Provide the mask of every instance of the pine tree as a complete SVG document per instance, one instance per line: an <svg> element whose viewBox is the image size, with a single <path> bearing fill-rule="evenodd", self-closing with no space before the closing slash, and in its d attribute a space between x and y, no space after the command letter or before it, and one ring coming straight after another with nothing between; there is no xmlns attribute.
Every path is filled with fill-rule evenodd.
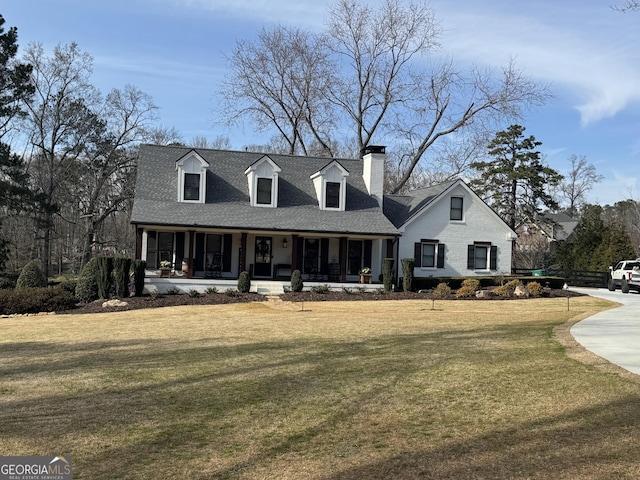
<svg viewBox="0 0 640 480"><path fill-rule="evenodd" d="M564 178L558 172L542 163L540 152L535 149L543 143L536 141L535 136L524 137L524 127L512 124L507 130L498 132L488 146L488 153L494 160L471 163L471 167L478 171L479 177L470 182L471 187L499 214L513 230L519 222L528 218L535 219L541 212L543 208L557 209L558 205L548 192L548 187L556 185Z"/></svg>

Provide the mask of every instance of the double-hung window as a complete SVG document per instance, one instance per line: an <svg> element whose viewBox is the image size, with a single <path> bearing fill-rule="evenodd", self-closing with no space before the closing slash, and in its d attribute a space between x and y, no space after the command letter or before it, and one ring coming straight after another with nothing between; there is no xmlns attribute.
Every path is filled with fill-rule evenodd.
<svg viewBox="0 0 640 480"><path fill-rule="evenodd" d="M463 197L451 197L450 212L450 220L455 221L463 221Z"/></svg>
<svg viewBox="0 0 640 480"><path fill-rule="evenodd" d="M200 174L188 173L184 173L184 193L183 200L196 201L200 201Z"/></svg>
<svg viewBox="0 0 640 480"><path fill-rule="evenodd" d="M259 177L257 180L257 204L264 205L272 205L272 178Z"/></svg>
<svg viewBox="0 0 640 480"><path fill-rule="evenodd" d="M497 246L493 245L489 242L476 242L472 245L468 245L468 253L467 268L471 270L497 270Z"/></svg>
<svg viewBox="0 0 640 480"><path fill-rule="evenodd" d="M415 244L414 258L416 267L427 268L444 268L445 258L445 245L437 241L439 240L430 240L424 239Z"/></svg>
<svg viewBox="0 0 640 480"><path fill-rule="evenodd" d="M337 182L326 182L326 193L325 208L340 208L340 192L341 184Z"/></svg>

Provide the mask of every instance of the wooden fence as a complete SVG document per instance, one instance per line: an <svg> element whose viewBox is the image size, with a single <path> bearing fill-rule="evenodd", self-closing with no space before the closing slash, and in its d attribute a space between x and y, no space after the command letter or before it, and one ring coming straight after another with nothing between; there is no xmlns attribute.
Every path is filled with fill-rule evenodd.
<svg viewBox="0 0 640 480"><path fill-rule="evenodd" d="M564 278L568 285L572 286L591 287L603 288L607 286L609 276L608 272L578 270L570 270L566 271L547 269L538 270L522 269L514 269L513 274L518 275L548 277L557 277Z"/></svg>

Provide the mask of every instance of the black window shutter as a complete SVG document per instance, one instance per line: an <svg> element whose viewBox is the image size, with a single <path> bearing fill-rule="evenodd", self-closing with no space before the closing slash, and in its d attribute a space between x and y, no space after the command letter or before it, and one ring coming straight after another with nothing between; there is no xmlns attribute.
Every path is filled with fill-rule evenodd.
<svg viewBox="0 0 640 480"><path fill-rule="evenodd" d="M443 244L438 244L437 261L437 268L444 268L445 258L445 245Z"/></svg>
<svg viewBox="0 0 640 480"><path fill-rule="evenodd" d="M497 270L497 246L491 246L490 249L490 270L494 270L493 271Z"/></svg>
<svg viewBox="0 0 640 480"><path fill-rule="evenodd" d="M467 269L475 270L475 246L473 245L468 245L468 256Z"/></svg>
<svg viewBox="0 0 640 480"><path fill-rule="evenodd" d="M422 253L421 243L417 242L414 245L414 266L417 267L421 267Z"/></svg>
<svg viewBox="0 0 640 480"><path fill-rule="evenodd" d="M328 274L328 270L329 258L328 260L329 252L329 238L322 238L320 242L321 242L320 253L321 258L320 261L320 274Z"/></svg>
<svg viewBox="0 0 640 480"><path fill-rule="evenodd" d="M364 265L362 266L366 267L371 268L372 262L372 240L365 240L364 243L364 257L363 261Z"/></svg>
<svg viewBox="0 0 640 480"><path fill-rule="evenodd" d="M227 272L231 272L231 265L232 243L232 234L224 234L223 239L222 271Z"/></svg>

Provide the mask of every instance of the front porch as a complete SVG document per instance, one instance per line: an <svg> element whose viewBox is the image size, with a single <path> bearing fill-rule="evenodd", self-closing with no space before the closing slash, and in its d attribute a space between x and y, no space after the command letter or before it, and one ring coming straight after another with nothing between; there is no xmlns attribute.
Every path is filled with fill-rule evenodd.
<svg viewBox="0 0 640 480"><path fill-rule="evenodd" d="M211 279L178 277L164 278L156 276L145 278L144 294L160 293L165 294L176 289L181 294L186 294L192 291L196 291L203 294L213 288L219 293L223 293L230 289L237 290L237 279L229 279L217 278ZM383 288L383 283L368 283L312 281L304 280L304 286L303 291L309 291L316 287L327 286L330 291L341 291L345 289L362 289L373 292ZM290 290L291 280L284 281L252 279L250 292L265 295L280 295Z"/></svg>

